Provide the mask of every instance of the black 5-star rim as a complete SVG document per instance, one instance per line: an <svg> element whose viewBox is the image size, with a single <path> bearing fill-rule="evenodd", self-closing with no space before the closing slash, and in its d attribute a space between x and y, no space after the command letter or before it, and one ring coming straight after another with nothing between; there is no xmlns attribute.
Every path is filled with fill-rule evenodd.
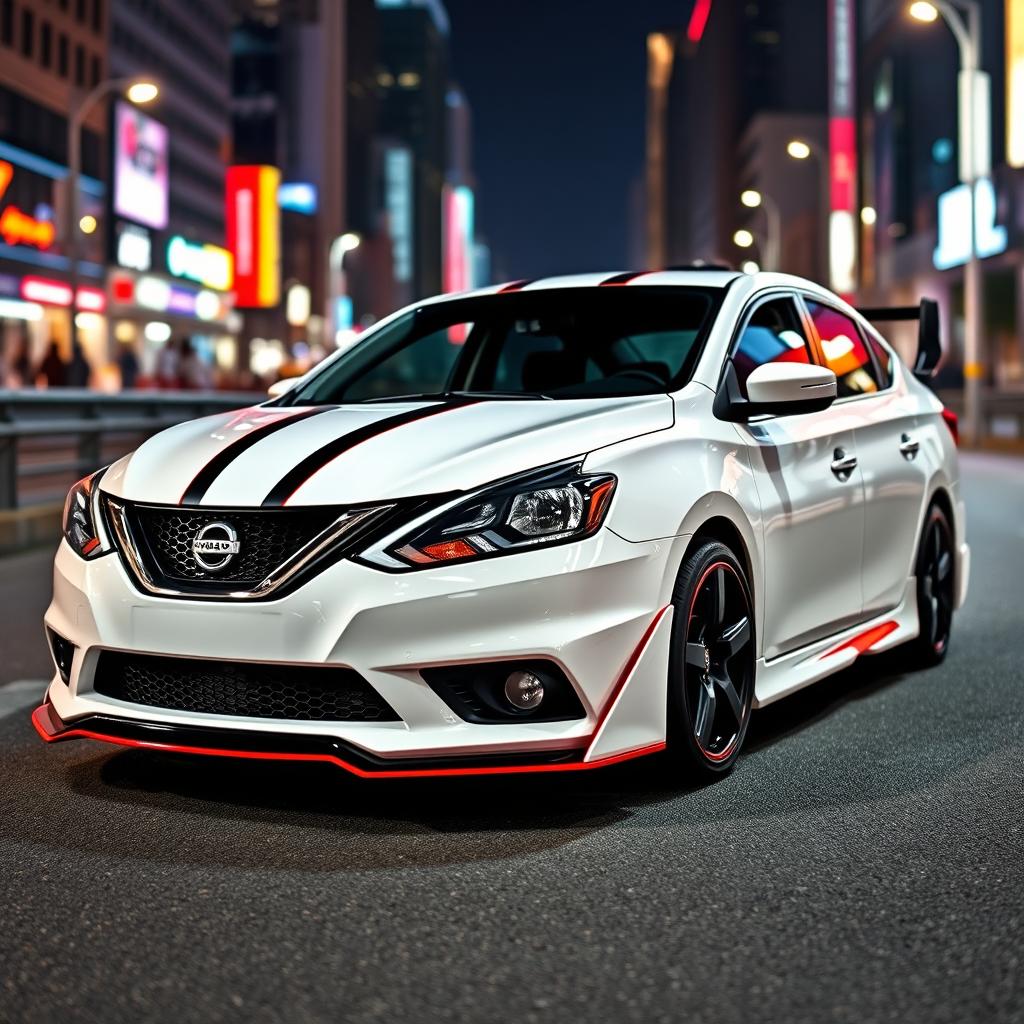
<svg viewBox="0 0 1024 1024"><path fill-rule="evenodd" d="M692 593L686 626L683 682L685 710L695 744L708 763L717 764L727 761L734 754L744 734L750 711L754 673L754 647L750 605L745 584L737 571L729 562L717 561L704 569Z"/></svg>
<svg viewBox="0 0 1024 1024"><path fill-rule="evenodd" d="M918 568L918 603L922 637L926 639L935 655L940 656L945 652L950 636L954 602L954 582L952 538L947 520L938 508L932 510L923 535Z"/></svg>

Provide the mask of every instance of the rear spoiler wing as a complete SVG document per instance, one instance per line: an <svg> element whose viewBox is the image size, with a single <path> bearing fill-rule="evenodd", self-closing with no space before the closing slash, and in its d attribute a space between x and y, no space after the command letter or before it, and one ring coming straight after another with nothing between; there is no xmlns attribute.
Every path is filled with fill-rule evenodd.
<svg viewBox="0 0 1024 1024"><path fill-rule="evenodd" d="M857 311L867 320L881 322L912 321L916 320L919 324L917 353L912 371L917 379L926 382L934 375L942 356L942 347L940 334L938 303L934 300L923 298L918 306L906 306L862 308Z"/></svg>

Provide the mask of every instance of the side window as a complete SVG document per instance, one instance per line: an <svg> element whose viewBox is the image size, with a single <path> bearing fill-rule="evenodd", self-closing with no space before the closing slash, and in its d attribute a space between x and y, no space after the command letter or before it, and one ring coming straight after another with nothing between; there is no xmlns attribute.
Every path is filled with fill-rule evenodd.
<svg viewBox="0 0 1024 1024"><path fill-rule="evenodd" d="M807 341L796 305L791 298L780 298L767 301L758 306L743 329L733 356L733 362L741 394L747 396L746 386L747 378L754 369L767 363L787 361L791 362L810 363L810 357Z"/></svg>
<svg viewBox="0 0 1024 1024"><path fill-rule="evenodd" d="M827 306L808 300L806 304L820 339L826 365L835 372L837 380L837 397L841 398L877 392L881 387L867 347L855 322L847 316Z"/></svg>
<svg viewBox="0 0 1024 1024"><path fill-rule="evenodd" d="M881 375L879 382L880 388L884 390L892 385L894 377L893 366L893 355L873 334L867 333L868 344L874 354L876 367Z"/></svg>

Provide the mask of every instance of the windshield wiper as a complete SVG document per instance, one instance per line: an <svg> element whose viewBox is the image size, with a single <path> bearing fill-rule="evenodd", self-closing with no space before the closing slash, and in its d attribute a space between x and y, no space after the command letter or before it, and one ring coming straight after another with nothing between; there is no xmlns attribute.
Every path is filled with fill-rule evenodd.
<svg viewBox="0 0 1024 1024"><path fill-rule="evenodd" d="M444 397L484 399L529 400L554 400L551 396L543 393L533 392L498 391L476 390L449 390L444 393Z"/></svg>

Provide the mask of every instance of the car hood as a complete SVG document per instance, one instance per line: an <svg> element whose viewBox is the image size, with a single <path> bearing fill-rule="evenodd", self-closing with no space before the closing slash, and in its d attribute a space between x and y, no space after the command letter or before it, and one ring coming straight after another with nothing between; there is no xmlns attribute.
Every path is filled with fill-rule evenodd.
<svg viewBox="0 0 1024 1024"><path fill-rule="evenodd" d="M240 507L353 504L472 489L514 474L585 454L602 447L673 425L674 401L663 395L578 400L470 400L444 403L402 402L322 407L255 407L179 424L158 434L107 470L101 485L104 492L133 501L218 507Z"/></svg>

